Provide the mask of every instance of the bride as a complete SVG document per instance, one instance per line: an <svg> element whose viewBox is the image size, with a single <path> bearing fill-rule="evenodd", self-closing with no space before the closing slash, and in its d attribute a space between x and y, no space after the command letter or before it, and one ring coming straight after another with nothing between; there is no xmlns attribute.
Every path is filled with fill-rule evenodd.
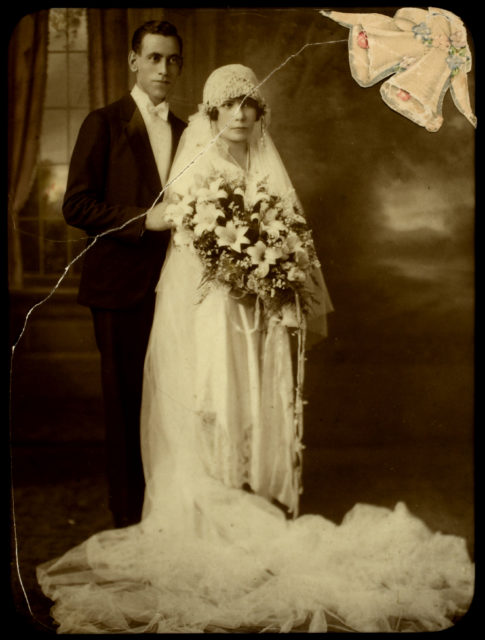
<svg viewBox="0 0 485 640"><path fill-rule="evenodd" d="M60 633L131 633L277 631L418 631L446 629L468 609L473 593L473 569L462 538L432 532L401 503L393 510L358 503L338 525L320 516L299 516L303 365L306 337L326 335L325 316L332 308L301 207L266 127L269 112L252 70L240 65L228 65L215 70L206 81L200 111L191 118L178 149L165 199L164 216L172 228L172 244L157 287L157 305L145 364L141 432L146 488L142 521L127 528L99 532L61 557L38 567L38 580L45 594L56 602L51 612Z"/></svg>

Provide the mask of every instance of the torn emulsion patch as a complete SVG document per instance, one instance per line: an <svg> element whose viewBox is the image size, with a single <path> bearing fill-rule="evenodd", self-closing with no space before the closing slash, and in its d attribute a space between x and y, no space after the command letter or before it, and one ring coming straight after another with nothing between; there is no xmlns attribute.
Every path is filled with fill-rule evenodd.
<svg viewBox="0 0 485 640"><path fill-rule="evenodd" d="M375 13L349 13L321 10L321 14L350 29L349 40L349 60L352 76L361 87L370 87L386 77L391 76L380 88L381 97L389 107L431 132L437 132L443 123L442 110L443 99L449 87L456 107L476 127L477 120L471 109L466 75L471 69L471 55L463 22L451 12L436 8L423 9L411 8L401 8L391 17Z"/></svg>

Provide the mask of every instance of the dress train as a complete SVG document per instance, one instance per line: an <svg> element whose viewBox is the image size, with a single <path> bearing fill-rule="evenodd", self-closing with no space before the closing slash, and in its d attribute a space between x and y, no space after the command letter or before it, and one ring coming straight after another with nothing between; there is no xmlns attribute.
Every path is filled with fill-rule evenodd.
<svg viewBox="0 0 485 640"><path fill-rule="evenodd" d="M319 515L306 515L289 520L273 500L292 508L298 491L292 399L291 353L286 328L279 326L260 328L255 311L216 287L201 300L199 262L189 250L172 246L162 272L153 328L146 361L142 421L142 452L147 485L142 522L131 527L99 532L60 558L38 567L38 579L45 594L56 602L52 612L60 633L175 633L253 630L286 632L299 629L316 633L341 629L354 632L444 630L466 611L473 596L474 569L462 538L431 531L400 502L394 510L358 503L338 525Z"/></svg>

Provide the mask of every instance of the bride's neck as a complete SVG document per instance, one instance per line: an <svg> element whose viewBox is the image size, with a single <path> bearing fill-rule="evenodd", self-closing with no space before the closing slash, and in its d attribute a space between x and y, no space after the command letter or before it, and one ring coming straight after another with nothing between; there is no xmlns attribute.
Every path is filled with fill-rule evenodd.
<svg viewBox="0 0 485 640"><path fill-rule="evenodd" d="M248 146L246 142L228 142L229 151L231 155L241 167L242 169L247 170L248 162Z"/></svg>

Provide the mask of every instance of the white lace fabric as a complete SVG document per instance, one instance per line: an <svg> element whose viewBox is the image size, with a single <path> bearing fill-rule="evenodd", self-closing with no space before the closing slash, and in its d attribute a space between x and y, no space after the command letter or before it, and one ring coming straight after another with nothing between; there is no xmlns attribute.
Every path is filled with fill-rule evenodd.
<svg viewBox="0 0 485 640"><path fill-rule="evenodd" d="M97 534L50 566L39 567L38 576L45 594L57 601L52 614L59 623L58 633L175 633L249 629L284 632L304 626L306 631L322 632L342 629L361 632L434 631L451 627L453 616L464 614L473 594L473 570L462 539L430 532L421 521L413 517L401 503L393 510L357 504L339 526L319 516L303 516L294 521L286 521L279 510L261 498L236 490L221 490L221 485L202 488L193 515L200 520L189 526L171 528L176 521L170 512L159 518L148 517L138 526Z"/></svg>
<svg viewBox="0 0 485 640"><path fill-rule="evenodd" d="M217 69L209 76L204 86L203 97L203 102L206 107L218 107L228 100L243 96L255 99L261 106L265 105L264 97L259 89L259 85L256 77L253 71L247 67L239 64L231 64Z"/></svg>
<svg viewBox="0 0 485 640"><path fill-rule="evenodd" d="M322 10L323 15L350 29L349 38L349 62L352 76L361 87L369 87L389 76L381 86L380 91L383 101L392 109L431 132L437 132L443 124L442 105L445 94L449 88L455 105L474 127L478 123L470 103L467 75L471 69L471 55L467 40L466 28L460 18L448 11L437 8L422 9L416 8L401 8L391 17L376 13L350 13Z"/></svg>

